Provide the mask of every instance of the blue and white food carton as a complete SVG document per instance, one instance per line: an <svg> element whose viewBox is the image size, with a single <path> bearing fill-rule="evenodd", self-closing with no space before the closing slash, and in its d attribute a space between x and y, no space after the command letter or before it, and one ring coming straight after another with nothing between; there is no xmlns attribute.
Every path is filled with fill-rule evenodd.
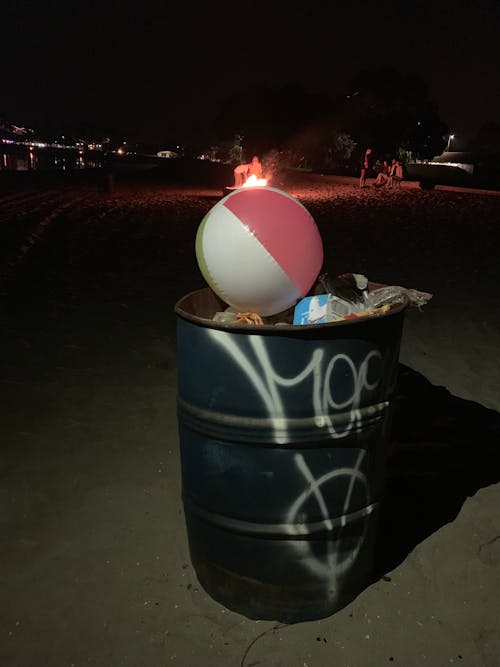
<svg viewBox="0 0 500 667"><path fill-rule="evenodd" d="M295 307L293 325L303 325L318 324L328 322L332 322L344 318L353 313L359 312L362 308L362 304L355 304L346 300L331 294L322 294L303 298Z"/></svg>
<svg viewBox="0 0 500 667"><path fill-rule="evenodd" d="M294 311L293 325L304 325L324 323L328 321L327 316L329 294L321 294L303 298L297 304Z"/></svg>

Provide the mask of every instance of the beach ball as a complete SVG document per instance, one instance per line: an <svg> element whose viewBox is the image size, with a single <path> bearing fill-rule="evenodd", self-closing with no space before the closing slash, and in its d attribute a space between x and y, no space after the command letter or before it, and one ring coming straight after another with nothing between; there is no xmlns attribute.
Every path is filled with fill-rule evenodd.
<svg viewBox="0 0 500 667"><path fill-rule="evenodd" d="M323 244L316 223L306 208L289 194L274 187L260 186L238 189L225 197L212 207L198 227L196 238L196 257L201 273L214 292L227 304L240 311L252 311L264 316L276 314L288 309L309 292L321 269L323 261Z"/></svg>

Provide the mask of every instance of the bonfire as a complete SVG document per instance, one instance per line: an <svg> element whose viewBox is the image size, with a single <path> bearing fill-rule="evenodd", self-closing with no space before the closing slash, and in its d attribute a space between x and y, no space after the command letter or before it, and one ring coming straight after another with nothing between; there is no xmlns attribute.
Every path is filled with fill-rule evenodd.
<svg viewBox="0 0 500 667"><path fill-rule="evenodd" d="M263 186L267 185L267 179L263 178L258 178L253 174L251 174L243 184L241 187L248 187Z"/></svg>

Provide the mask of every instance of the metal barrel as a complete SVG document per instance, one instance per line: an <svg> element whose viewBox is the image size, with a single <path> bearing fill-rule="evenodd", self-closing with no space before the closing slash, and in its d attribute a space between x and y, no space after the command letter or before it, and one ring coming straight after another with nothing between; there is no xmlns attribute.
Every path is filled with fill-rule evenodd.
<svg viewBox="0 0 500 667"><path fill-rule="evenodd" d="M178 370L178 416L183 502L191 560L200 584L213 599L249 618L295 622L325 617L349 603L368 584L373 573L377 520L384 487L390 443L388 434L406 303L382 315L313 326L246 326L217 324L211 318L226 307L208 287L186 295L176 303Z"/></svg>

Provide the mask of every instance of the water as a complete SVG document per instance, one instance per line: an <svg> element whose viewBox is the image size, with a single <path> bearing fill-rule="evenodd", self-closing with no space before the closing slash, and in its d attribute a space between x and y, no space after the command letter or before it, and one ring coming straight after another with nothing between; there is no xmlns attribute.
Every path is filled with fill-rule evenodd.
<svg viewBox="0 0 500 667"><path fill-rule="evenodd" d="M0 171L69 171L98 168L102 167L104 162L104 156L103 151L82 149L75 147L38 146L20 143L8 143L3 140L0 144Z"/></svg>

